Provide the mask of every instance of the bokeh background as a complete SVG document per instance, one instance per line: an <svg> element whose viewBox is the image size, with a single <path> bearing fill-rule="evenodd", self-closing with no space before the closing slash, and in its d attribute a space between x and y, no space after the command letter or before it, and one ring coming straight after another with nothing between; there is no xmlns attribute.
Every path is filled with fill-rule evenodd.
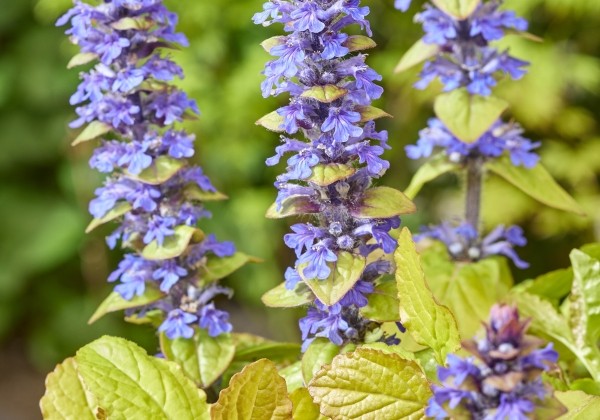
<svg viewBox="0 0 600 420"><path fill-rule="evenodd" d="M88 221L87 204L102 178L86 166L93 145L68 146L77 135L66 126L75 115L67 100L78 84L78 71L64 68L76 50L53 22L70 6L70 0L0 0L0 419L39 419L37 403L43 392L44 374L82 345L103 334L121 335L139 342L150 351L157 350L153 330L126 325L116 313L89 327L85 322L110 289L105 280L120 258L118 253L106 250L101 229L84 236ZM237 329L283 340L297 340L296 311L266 310L259 301L262 293L281 281L284 268L292 262L292 253L282 245L288 221L267 220L262 216L276 195L271 182L284 167L267 168L264 164L278 142L278 136L254 125L255 120L276 108L285 98L262 99L259 88L262 67L269 58L259 45L263 39L280 33L281 27L255 27L250 20L254 12L261 9L263 0L164 0L167 5L180 13L180 28L191 40L191 47L173 54L188 76L181 84L198 102L203 116L187 126L199 137L197 159L219 189L229 195L230 201L208 205L215 215L202 228L236 244L239 249L264 259L264 263L243 268L226 282L237 291L234 300L227 304ZM488 227L498 223L518 223L524 227L530 242L519 254L532 263L532 269L513 272L519 281L568 264L569 249L599 239L600 109L600 2L596 0L507 0L507 5L531 20L531 32L544 38L542 44L512 36L505 41L515 55L532 63L529 75L519 82L501 81L497 93L511 102L511 116L524 125L530 138L544 142L540 151L545 165L590 214L585 219L544 208L499 179L488 178L484 194L484 222ZM406 159L402 147L417 140L417 134L432 114L432 100L439 91L435 86L424 92L411 89L417 73L416 69L397 76L392 71L404 51L421 36L420 27L411 22L422 1L416 0L406 16L392 9L393 0L364 0L371 9L372 26L378 47L371 51L370 65L383 75L386 92L377 105L396 117L377 124L389 131L392 149L386 155L393 165L380 183L403 190L419 164ZM427 186L417 198L419 213L403 220L411 228L463 213L459 178L449 175Z"/></svg>

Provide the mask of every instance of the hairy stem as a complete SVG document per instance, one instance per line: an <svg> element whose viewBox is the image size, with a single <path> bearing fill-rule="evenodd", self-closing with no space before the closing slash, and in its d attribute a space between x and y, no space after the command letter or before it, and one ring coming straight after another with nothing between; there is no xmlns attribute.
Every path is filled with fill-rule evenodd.
<svg viewBox="0 0 600 420"><path fill-rule="evenodd" d="M472 225L479 234L480 213L481 203L482 181L482 161L478 157L473 159L469 159L467 165L467 179L466 186L467 190L466 195L466 221Z"/></svg>

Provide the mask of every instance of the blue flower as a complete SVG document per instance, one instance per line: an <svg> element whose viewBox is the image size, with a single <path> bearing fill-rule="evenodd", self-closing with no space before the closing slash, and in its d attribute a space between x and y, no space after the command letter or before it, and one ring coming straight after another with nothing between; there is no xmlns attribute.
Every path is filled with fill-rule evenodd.
<svg viewBox="0 0 600 420"><path fill-rule="evenodd" d="M330 276L331 270L327 263L328 262L333 262L337 261L337 255L332 251L321 241L320 241L309 249L299 257L298 264L306 264L306 266L302 268L302 273L306 278L313 279L315 278L320 279L325 279Z"/></svg>
<svg viewBox="0 0 600 420"><path fill-rule="evenodd" d="M294 10L289 16L294 20L293 25L294 29L298 31L305 31L307 30L314 33L319 33L325 28L325 24L319 20L320 15L322 15L322 11L318 9L317 3L309 2L303 2L300 7Z"/></svg>
<svg viewBox="0 0 600 420"><path fill-rule="evenodd" d="M411 2L411 0L395 0L395 4L394 2L395 8L396 8L404 12L406 12L410 6Z"/></svg>
<svg viewBox="0 0 600 420"><path fill-rule="evenodd" d="M199 324L201 328L207 329L211 337L215 337L221 334L231 332L233 326L228 322L229 316L227 312L216 309L213 303L203 306L200 312L200 319Z"/></svg>
<svg viewBox="0 0 600 420"><path fill-rule="evenodd" d="M158 332L164 332L169 339L173 340L179 338L183 338L190 339L194 334L194 329L188 325L198 320L197 316L193 314L185 312L180 309L175 309L170 311L167 317L159 327Z"/></svg>
<svg viewBox="0 0 600 420"><path fill-rule="evenodd" d="M295 250L297 256L300 257L304 249L309 250L313 245L316 240L323 237L322 229L316 228L310 224L296 224L290 227L294 233L289 233L284 236L284 240L287 246Z"/></svg>
<svg viewBox="0 0 600 420"><path fill-rule="evenodd" d="M353 124L360 121L361 117L359 113L341 108L337 108L331 107L329 110L329 114L320 128L325 132L333 131L333 138L339 143L346 142L351 137L357 137L361 135L363 131L362 127Z"/></svg>
<svg viewBox="0 0 600 420"><path fill-rule="evenodd" d="M161 266L153 272L152 278L156 280L162 279L160 286L160 290L164 292L168 292L175 283L177 283L180 278L187 275L188 271L184 268L178 265L178 262L175 260L168 260L163 262Z"/></svg>

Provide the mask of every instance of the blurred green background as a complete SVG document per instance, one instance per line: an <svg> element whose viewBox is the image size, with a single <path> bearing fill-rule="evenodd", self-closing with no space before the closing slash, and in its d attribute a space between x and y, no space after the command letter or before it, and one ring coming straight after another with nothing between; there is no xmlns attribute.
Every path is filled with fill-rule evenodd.
<svg viewBox="0 0 600 420"><path fill-rule="evenodd" d="M0 27L0 364L0 419L38 419L37 401L43 392L44 374L79 347L103 334L121 335L140 342L150 351L157 350L152 330L126 325L116 313L89 327L85 322L110 289L105 280L120 258L117 252L107 252L101 229L85 236L83 231L89 219L86 205L102 178L86 166L93 145L68 146L77 134L66 127L75 114L67 100L78 84L78 72L64 67L76 50L53 23L71 4L70 0L1 0ZM285 98L262 99L259 88L262 67L269 58L259 45L263 39L280 33L280 26L264 28L252 25L251 16L262 7L262 0L226 0L196 1L164 0L181 15L180 28L191 40L191 47L173 54L188 76L181 84L198 102L203 116L187 127L197 134L197 159L220 190L231 196L228 202L209 204L215 218L202 224L204 229L224 240L233 240L239 249L264 259L265 263L244 268L227 281L237 291L233 302L228 303L236 329L284 340L297 340L295 311L265 310L259 301L262 293L282 280L283 269L292 262L292 253L283 246L282 238L288 222L268 220L262 216L276 194L271 182L284 167L267 168L264 163L278 143L278 136L254 125L255 120L277 107ZM520 223L531 242L520 253L533 267L514 274L519 281L568 264L569 249L599 239L600 109L600 2L596 0L508 0L506 4L531 20L531 32L544 38L540 44L514 37L506 40L515 55L532 62L529 75L519 82L502 81L497 92L512 103L512 116L524 125L531 139L544 141L541 150L544 164L590 213L587 219L544 208L498 179L489 179L484 194L484 222L489 226L498 223ZM418 132L432 114L432 100L439 91L435 87L423 92L412 89L417 70L394 76L393 69L403 52L422 35L420 28L411 21L420 4L414 4L406 16L393 10L393 0L367 0L362 3L371 7L372 26L378 47L371 51L370 65L383 75L386 93L377 105L396 117L377 124L389 131L393 150L386 153L393 166L380 183L403 190L419 163L406 160L402 146L416 141ZM410 228L462 214L460 181L449 175L427 186L417 199L419 213L403 220Z"/></svg>

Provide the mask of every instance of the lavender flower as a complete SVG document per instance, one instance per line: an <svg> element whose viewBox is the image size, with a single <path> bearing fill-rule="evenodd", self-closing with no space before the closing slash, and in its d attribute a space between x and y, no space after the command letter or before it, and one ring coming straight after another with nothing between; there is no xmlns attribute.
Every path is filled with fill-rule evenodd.
<svg viewBox="0 0 600 420"><path fill-rule="evenodd" d="M382 77L366 64L366 55L354 52L362 49L342 30L351 25L358 25L370 35L370 27L366 18L370 8L361 6L359 0L340 1L322 0L272 0L264 4L263 11L254 15L254 23L266 25L282 23L288 35L273 38L262 45L276 58L266 64L262 89L264 97L289 92L291 96L289 103L270 115L276 122L268 128L284 133L275 155L267 160L267 165L276 165L285 154L290 154L286 173L279 175L275 184L279 191L276 203L276 213L293 206L297 215L319 215L313 219L292 226L293 233L285 235L285 244L296 252L296 266L286 269L286 287L293 290L299 282L308 280L333 281L337 266L348 261L364 261L374 251L380 249L389 254L395 250L396 242L388 232L400 225L399 214L379 217L374 213L366 215L363 203L372 187L372 180L381 177L390 165L380 157L387 147L387 131L376 131L372 115L382 112L371 106L372 100L379 98L384 90L376 84ZM379 325L362 318L358 310L366 304L366 296L373 292L373 280L391 270L390 265L376 259L355 276L334 280L355 284L348 294L327 305L317 299L314 305L300 322L305 346L316 337L328 337L333 343L362 342L366 333ZM305 140L290 137L300 132Z"/></svg>
<svg viewBox="0 0 600 420"><path fill-rule="evenodd" d="M532 168L538 163L539 157L533 150L540 146L540 142L533 142L522 136L523 130L518 123L505 123L498 121L491 126L489 130L473 143L465 143L456 138L439 119L433 118L429 120L429 127L420 131L418 140L416 145L409 145L405 148L408 158L417 159L431 156L436 148L441 148L451 161L462 164L468 160L482 157L486 159L498 158L505 153L509 155L512 163L516 166L523 166L527 168Z"/></svg>
<svg viewBox="0 0 600 420"><path fill-rule="evenodd" d="M415 16L415 21L421 23L425 32L423 39L425 43L437 45L440 51L433 58L426 62L420 76L421 80L414 85L422 90L438 77L447 92L465 86L470 94L487 96L491 94L491 88L495 86L498 73L505 74L516 80L521 78L526 72L524 68L529 63L510 56L507 51L500 51L489 43L502 38L507 30L522 31L527 30L528 24L526 20L516 16L514 12L498 10L503 0L490 0L480 4L471 15L461 21L435 6L427 4L424 11Z"/></svg>
<svg viewBox="0 0 600 420"><path fill-rule="evenodd" d="M457 226L452 226L449 222L444 222L438 226L423 227L420 234L415 235L415 240L420 241L426 238L437 240L445 244L451 257L455 260L462 261L476 261L482 258L495 255L503 255L511 259L518 268L524 269L529 267L528 263L520 259L514 249L515 245L521 247L526 245L527 241L523 234L523 230L518 226L513 226L506 228L502 225L497 227L481 240L478 237L478 232L473 226L468 223L464 223Z"/></svg>
<svg viewBox="0 0 600 420"><path fill-rule="evenodd" d="M112 249L121 241L122 246L131 250L110 276L109 281L118 282L114 289L127 301L139 296L140 306L126 312L142 319L146 313L158 311L164 320L158 329L172 339L193 337L194 328L206 328L212 337L231 330L227 313L215 309L213 301L218 294L232 295L229 290L202 281L206 262L235 254L233 244L217 242L212 235L206 236L195 226L200 219L211 215L202 205L201 198L217 192L199 167L189 164L186 159L194 155L194 136L173 126L185 118L198 113L197 103L169 82L184 75L181 68L162 52L172 44L187 45L186 37L175 32L177 16L166 9L161 0L106 0L95 7L76 0L74 7L58 20L57 25L72 24L66 32L83 53L100 61L90 71L81 74L82 81L70 103L77 106L78 117L70 126L77 127L90 123L106 132L110 131L120 140L102 140L92 157L89 164L101 172L110 174L102 187L97 189L89 208L96 225L115 219L121 224L106 240ZM147 292L161 291L158 298L148 298ZM179 252L171 252L175 244Z"/></svg>
<svg viewBox="0 0 600 420"><path fill-rule="evenodd" d="M546 407L552 398L552 389L542 383L541 372L548 369L559 358L551 343L544 348L539 348L542 340L524 335L530 321L521 321L516 308L506 305L496 305L491 309L490 322L485 325L486 333L484 338L463 343L464 347L476 357L462 359L453 355L448 355L448 367L438 367L438 376L443 386L434 386L434 395L430 400L426 412L427 416L440 419L458 415L476 419L527 419L532 417L536 408Z"/></svg>

